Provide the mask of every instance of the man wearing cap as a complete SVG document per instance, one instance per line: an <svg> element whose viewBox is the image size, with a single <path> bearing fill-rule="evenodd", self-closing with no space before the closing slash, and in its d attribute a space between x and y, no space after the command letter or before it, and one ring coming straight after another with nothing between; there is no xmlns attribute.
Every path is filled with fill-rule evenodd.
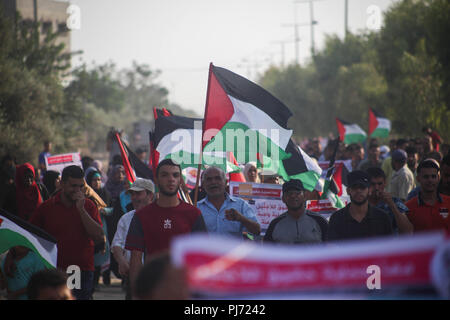
<svg viewBox="0 0 450 320"><path fill-rule="evenodd" d="M123 215L118 222L117 229L112 242L111 251L119 266L119 272L125 281L126 293L126 300L131 300L131 294L128 277L130 264L131 252L125 249L125 244L128 231L131 221L136 211L144 207L152 202L154 197L154 185L152 181L147 179L137 178L135 181L127 191L131 195L131 200L134 210L132 210Z"/></svg>
<svg viewBox="0 0 450 320"><path fill-rule="evenodd" d="M345 240L389 235L393 234L392 224L388 214L384 211L369 204L369 177L366 172L357 170L349 173L347 177L348 183L347 193L349 194L351 202L344 208L337 211L330 217L328 229L328 240Z"/></svg>
<svg viewBox="0 0 450 320"><path fill-rule="evenodd" d="M326 240L327 236L327 220L318 215L305 209L305 190L301 181L296 178L284 183L282 189L282 200L286 205L289 210L273 220L272 220L264 237L264 242L272 242L292 244L297 244L318 243Z"/></svg>
<svg viewBox="0 0 450 320"><path fill-rule="evenodd" d="M226 191L226 176L223 170L217 167L209 167L202 173L202 186L206 192L207 196L197 203L202 215L207 229L209 233L216 233L224 235L230 235L238 237L242 237L243 232L247 231L254 235L260 235L260 226L256 219L256 215L253 209L242 199L230 196Z"/></svg>
<svg viewBox="0 0 450 320"><path fill-rule="evenodd" d="M450 207L450 197L438 192L438 188L440 175L440 168L438 163L433 159L424 159L419 165L417 169L417 178L421 187L418 195L414 197L405 204L409 209L407 216L413 225L414 227L414 232L428 231L433 230L443 230L449 233L450 231L450 219L449 215Z"/></svg>
<svg viewBox="0 0 450 320"><path fill-rule="evenodd" d="M394 151L393 150L391 164L394 171L391 178L388 190L393 196L405 201L409 192L415 187L414 175L408 167L407 164L407 155L405 151L400 149L398 149Z"/></svg>

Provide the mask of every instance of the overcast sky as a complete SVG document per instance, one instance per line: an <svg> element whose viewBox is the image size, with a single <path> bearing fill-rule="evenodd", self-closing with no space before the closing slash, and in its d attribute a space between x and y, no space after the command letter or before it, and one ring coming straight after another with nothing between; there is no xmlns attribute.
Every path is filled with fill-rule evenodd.
<svg viewBox="0 0 450 320"><path fill-rule="evenodd" d="M295 60L294 22L302 24L310 23L310 10L309 3L296 3L292 0L110 0L73 0L69 2L80 8L80 28L72 31L72 50L84 50L83 56L72 59L74 67L83 62L101 64L109 61L113 62L119 67L130 67L133 61L147 64L153 69L158 69L162 72L158 82L169 90L169 101L180 104L183 108L194 110L199 116L203 116L207 84L209 63L226 68L243 76L255 81L259 72L263 72L271 63L280 65L283 61L281 41L286 41L284 48L284 62L288 63ZM314 27L316 48L323 48L326 34L336 34L343 39L344 33L344 22L345 0L314 0L314 19L319 23ZM351 32L379 26L377 10L385 11L395 0L348 0L349 7L348 24ZM311 38L309 26L303 26L299 29L299 59L302 64L310 57Z"/></svg>

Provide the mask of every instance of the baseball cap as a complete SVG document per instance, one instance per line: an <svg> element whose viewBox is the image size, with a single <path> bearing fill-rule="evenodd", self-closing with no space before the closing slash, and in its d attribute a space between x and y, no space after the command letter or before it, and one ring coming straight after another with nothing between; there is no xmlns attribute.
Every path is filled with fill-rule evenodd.
<svg viewBox="0 0 450 320"><path fill-rule="evenodd" d="M155 189L153 182L150 180L141 178L137 178L134 183L130 186L129 190L136 191L140 191L147 190L153 193L154 193Z"/></svg>
<svg viewBox="0 0 450 320"><path fill-rule="evenodd" d="M404 150L398 149L396 150L394 150L391 155L392 160L400 162L405 162L407 159L407 154Z"/></svg>
<svg viewBox="0 0 450 320"><path fill-rule="evenodd" d="M369 187L370 183L368 174L365 171L357 170L349 173L347 176L348 187L351 187L357 185L362 185L365 187Z"/></svg>
<svg viewBox="0 0 450 320"><path fill-rule="evenodd" d="M293 179L288 181L283 184L282 189L283 193L287 192L290 190L294 190L303 191L304 189L303 183L299 180L297 179Z"/></svg>
<svg viewBox="0 0 450 320"><path fill-rule="evenodd" d="M261 170L260 175L266 177L272 177L272 176L276 177L280 176L277 173L271 170Z"/></svg>

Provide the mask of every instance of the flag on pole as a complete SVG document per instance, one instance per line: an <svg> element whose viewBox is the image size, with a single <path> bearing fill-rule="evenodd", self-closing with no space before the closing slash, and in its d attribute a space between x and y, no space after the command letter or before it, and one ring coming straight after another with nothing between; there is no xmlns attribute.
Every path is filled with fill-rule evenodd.
<svg viewBox="0 0 450 320"><path fill-rule="evenodd" d="M391 124L390 120L384 117L379 113L373 109L369 107L369 136L372 137L377 137L384 138L388 137L391 129Z"/></svg>
<svg viewBox="0 0 450 320"><path fill-rule="evenodd" d="M15 246L23 246L28 248L35 252L40 257L47 268L56 268L57 264L57 247L56 240L50 235L39 228L1 209L0 210L0 255Z"/></svg>
<svg viewBox="0 0 450 320"><path fill-rule="evenodd" d="M117 140L120 150L123 164L127 178L127 180L131 183L135 182L136 177L153 180L153 173L151 169L145 163L141 161L138 157L120 137L117 131L115 136Z"/></svg>
<svg viewBox="0 0 450 320"><path fill-rule="evenodd" d="M115 135L116 138L120 149L122 160L123 165L124 167L127 179L130 183L132 183L136 180L135 175L128 158L127 153L126 153L121 139L118 132L116 132Z"/></svg>
<svg viewBox="0 0 450 320"><path fill-rule="evenodd" d="M278 163L279 161L288 157L285 151L293 131L287 128L287 121L292 115L291 111L281 102L264 89L250 81L228 70L210 64L208 87L203 128L203 152L231 151L239 163L245 163L256 160L258 152Z"/></svg>
<svg viewBox="0 0 450 320"><path fill-rule="evenodd" d="M320 199L328 199L334 207L338 208L342 208L345 206L341 199L340 199L338 195L339 191L334 181L333 177L335 170L335 162L337 151L339 147L339 143L340 137L339 137L334 141L335 147L332 156L330 160L328 169L323 171L322 175L320 180L323 181L323 191Z"/></svg>
<svg viewBox="0 0 450 320"><path fill-rule="evenodd" d="M322 173L322 170L315 160L314 160L307 154L306 154L291 138L285 151L289 158L282 160L279 164L274 164L272 160L268 157L264 156L262 158L258 157L258 165L262 168L276 172L281 176L284 181L288 181L292 179L296 179L301 180L305 188L310 191L314 190Z"/></svg>
<svg viewBox="0 0 450 320"><path fill-rule="evenodd" d="M361 143L365 141L367 136L367 135L364 130L362 130L360 126L356 124L349 123L338 118L336 118L336 121L340 138L343 142L347 144L356 143Z"/></svg>
<svg viewBox="0 0 450 320"><path fill-rule="evenodd" d="M150 152L149 159L149 163L152 169L153 175L155 177L157 164L159 163L159 159L157 158L157 154L155 151L154 134L154 130L150 130L149 132ZM153 110L154 120L162 116L171 116L173 115L171 111L165 108L161 109L154 107Z"/></svg>
<svg viewBox="0 0 450 320"><path fill-rule="evenodd" d="M202 119L198 118L192 118L172 115L170 116L158 117L155 121L155 128L152 135L154 143L154 147L155 159L158 159L158 163L163 160L169 158L180 165L182 169L196 166L198 164L201 145L202 123ZM203 167L206 165L221 167L226 173L231 173L240 172L241 170L234 158L225 151L217 151L209 152L205 151L203 154L203 159L202 163Z"/></svg>

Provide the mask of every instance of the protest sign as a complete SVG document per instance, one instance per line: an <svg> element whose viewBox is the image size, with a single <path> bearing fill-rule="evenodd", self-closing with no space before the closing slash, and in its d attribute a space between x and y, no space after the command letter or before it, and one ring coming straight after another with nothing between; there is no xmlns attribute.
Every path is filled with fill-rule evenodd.
<svg viewBox="0 0 450 320"><path fill-rule="evenodd" d="M45 159L46 169L56 171L61 173L64 168L71 165L76 165L82 167L80 153L76 152L78 153L72 153L62 154L45 157Z"/></svg>
<svg viewBox="0 0 450 320"><path fill-rule="evenodd" d="M230 195L232 196L239 197L247 201L248 203L255 211L257 220L261 227L261 235L264 235L271 221L287 210L287 208L281 199L282 191L282 185L272 184L244 183L231 181L230 184Z"/></svg>
<svg viewBox="0 0 450 320"><path fill-rule="evenodd" d="M334 207L331 201L327 199L323 199L325 200L311 200L307 201L306 205L306 209L310 211L314 212L320 215L324 218L328 220L329 220L330 216L336 211L340 209ZM347 197L340 197L345 206L348 202L346 198Z"/></svg>

